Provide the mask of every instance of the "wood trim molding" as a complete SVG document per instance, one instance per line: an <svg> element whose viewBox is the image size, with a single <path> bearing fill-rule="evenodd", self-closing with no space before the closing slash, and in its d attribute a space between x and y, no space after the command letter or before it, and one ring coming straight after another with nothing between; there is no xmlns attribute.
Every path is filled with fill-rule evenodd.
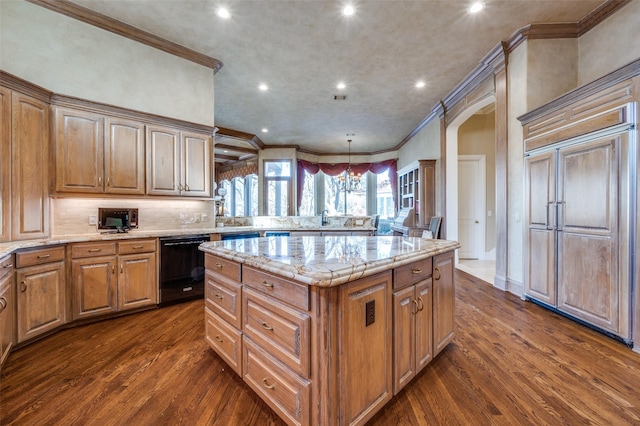
<svg viewBox="0 0 640 426"><path fill-rule="evenodd" d="M141 43L204 66L213 69L215 75L222 67L224 63L214 58L206 55L127 24L67 0L26 0L31 3L65 15L83 22Z"/></svg>
<svg viewBox="0 0 640 426"><path fill-rule="evenodd" d="M249 148L238 147L231 145L221 144L217 144L216 142L215 147L217 149L225 149L230 151L239 152L247 154L254 154L254 155L258 153L258 150Z"/></svg>
<svg viewBox="0 0 640 426"><path fill-rule="evenodd" d="M53 93L46 89L26 81L6 72L0 70L0 85L32 97L50 104Z"/></svg>
<svg viewBox="0 0 640 426"><path fill-rule="evenodd" d="M260 150L265 148L265 146L258 136L252 134L231 129L222 127L219 127L217 133L218 135L225 136L231 138L240 139L246 141L253 146L256 150Z"/></svg>
<svg viewBox="0 0 640 426"><path fill-rule="evenodd" d="M608 0L580 21L578 23L578 37L584 34L592 29L621 8L633 0Z"/></svg>

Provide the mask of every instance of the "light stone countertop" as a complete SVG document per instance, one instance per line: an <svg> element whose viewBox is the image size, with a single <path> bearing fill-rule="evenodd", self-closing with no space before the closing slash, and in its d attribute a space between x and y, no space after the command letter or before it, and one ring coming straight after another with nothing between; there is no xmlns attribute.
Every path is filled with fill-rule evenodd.
<svg viewBox="0 0 640 426"><path fill-rule="evenodd" d="M271 273L306 284L327 287L338 285L459 248L460 244L455 241L386 236L368 237L360 236L303 237L270 237L210 242L200 244L200 250L231 260L246 264Z"/></svg>

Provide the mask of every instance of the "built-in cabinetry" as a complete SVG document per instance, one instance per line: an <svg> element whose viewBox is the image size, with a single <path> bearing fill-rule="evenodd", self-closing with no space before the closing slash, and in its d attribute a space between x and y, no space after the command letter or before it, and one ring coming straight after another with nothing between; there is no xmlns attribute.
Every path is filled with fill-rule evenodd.
<svg viewBox="0 0 640 426"><path fill-rule="evenodd" d="M436 210L435 200L436 182L436 160L420 160L412 163L398 171L398 184L399 206L402 209L408 209L413 208L415 212L415 227L422 228L428 227L431 217L435 216Z"/></svg>
<svg viewBox="0 0 640 426"><path fill-rule="evenodd" d="M299 425L338 424L351 425L364 424L424 367L433 358L435 345L441 350L453 338L454 316L453 251L431 258L421 259L393 269L332 287L311 286L209 253L206 254L205 314L206 340L215 352L288 424Z"/></svg>
<svg viewBox="0 0 640 426"><path fill-rule="evenodd" d="M15 311L14 288L13 263L13 256L10 255L0 259L0 368L1 368L15 341Z"/></svg>
<svg viewBox="0 0 640 426"><path fill-rule="evenodd" d="M607 83L605 79L571 93L520 118L524 125L525 147L525 295L624 339L631 340L631 296L634 246L633 221L637 219L636 195L633 191L637 174L637 131L634 127L637 117L637 99L638 83L637 78Z"/></svg>
<svg viewBox="0 0 640 426"><path fill-rule="evenodd" d="M139 122L112 117L90 112L65 108L55 108L55 161L56 173L55 188L56 192L98 193L143 195L145 191L144 180L145 162L144 125Z"/></svg>
<svg viewBox="0 0 640 426"><path fill-rule="evenodd" d="M157 297L156 239L145 239L114 242L79 243L70 245L73 294L73 320L158 304Z"/></svg>
<svg viewBox="0 0 640 426"><path fill-rule="evenodd" d="M64 245L32 250L22 251L15 253L17 300L17 342L20 343L52 330L66 323L65 249Z"/></svg>
<svg viewBox="0 0 640 426"><path fill-rule="evenodd" d="M417 262L394 269L393 290L393 341L394 377L393 394L397 394L420 371L433 359L433 339L432 284L432 259L428 258Z"/></svg>
<svg viewBox="0 0 640 426"><path fill-rule="evenodd" d="M48 237L49 233L48 164L49 121L49 107L47 103L33 97L5 88L0 87L1 122L0 129L2 139L0 143L0 218L2 222L0 229L0 241L30 239Z"/></svg>
<svg viewBox="0 0 640 426"><path fill-rule="evenodd" d="M211 137L207 135L177 130L170 128L155 126L147 126L147 193L151 195L175 195L193 197L211 197L211 167L212 162L211 151Z"/></svg>

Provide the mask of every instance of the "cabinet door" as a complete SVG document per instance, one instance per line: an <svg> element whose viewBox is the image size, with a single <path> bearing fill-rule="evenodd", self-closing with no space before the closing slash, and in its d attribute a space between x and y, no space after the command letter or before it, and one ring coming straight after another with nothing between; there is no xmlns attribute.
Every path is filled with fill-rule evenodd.
<svg viewBox="0 0 640 426"><path fill-rule="evenodd" d="M525 158L525 221L526 225L525 244L526 249L525 260L525 294L552 306L556 306L556 284L555 273L556 269L555 222L556 178L555 151L549 152Z"/></svg>
<svg viewBox="0 0 640 426"><path fill-rule="evenodd" d="M619 276L620 270L618 256L622 249L618 242L618 228L620 219L618 213L618 196L620 189L618 183L620 142L623 134L599 139L591 142L559 150L558 158L558 308L586 321L616 333L620 330L619 312L621 300L628 298L628 291L621 292Z"/></svg>
<svg viewBox="0 0 640 426"><path fill-rule="evenodd" d="M211 138L210 136L184 132L182 136L183 177L182 182L184 190L182 196L205 197L211 197L211 170L212 166L211 151Z"/></svg>
<svg viewBox="0 0 640 426"><path fill-rule="evenodd" d="M0 366L2 365L8 354L14 342L14 319L15 312L13 294L13 274L10 273L0 280Z"/></svg>
<svg viewBox="0 0 640 426"><path fill-rule="evenodd" d="M57 108L55 112L55 143L56 191L61 192L88 193L102 193L104 188L103 176L104 134L104 121L102 115L76 110Z"/></svg>
<svg viewBox="0 0 640 426"><path fill-rule="evenodd" d="M0 86L0 242L10 240L10 214L11 152L11 90Z"/></svg>
<svg viewBox="0 0 640 426"><path fill-rule="evenodd" d="M72 264L73 296L73 319L78 319L117 311L117 292L116 287L117 283L116 260L115 256L108 257L104 257L80 259L73 259Z"/></svg>
<svg viewBox="0 0 640 426"><path fill-rule="evenodd" d="M165 128L148 126L146 139L147 153L147 168L146 172L147 176L147 194L154 195L180 195L180 188L182 187L180 181L180 136L179 132L174 130Z"/></svg>
<svg viewBox="0 0 640 426"><path fill-rule="evenodd" d="M143 195L145 190L145 161L144 128L142 123L120 119L107 117L105 124L106 133L104 154L105 158L105 169L104 176L106 193Z"/></svg>
<svg viewBox="0 0 640 426"><path fill-rule="evenodd" d="M17 284L17 337L19 343L39 335L64 324L66 320L65 277L64 262L56 262L48 264L25 268L17 270L16 276Z"/></svg>
<svg viewBox="0 0 640 426"><path fill-rule="evenodd" d="M157 304L157 293L158 291L156 279L156 257L155 253L147 253L133 255L119 256L118 261L120 265L120 271L118 279L118 306L119 310L131 309L148 305Z"/></svg>
<svg viewBox="0 0 640 426"><path fill-rule="evenodd" d="M49 237L48 160L49 132L49 107L46 103L13 91L12 96L12 154L11 158L12 172L12 216L13 240L31 239Z"/></svg>
<svg viewBox="0 0 640 426"><path fill-rule="evenodd" d="M415 286L410 286L393 293L393 324L394 330L393 335L394 341L393 348L394 354L393 358L394 362L394 395L398 393L416 374L415 365L415 317L418 307L415 297Z"/></svg>
<svg viewBox="0 0 640 426"><path fill-rule="evenodd" d="M449 343L453 340L455 327L455 290L453 277L454 273L454 252L452 251L434 257L433 264L433 341L434 357Z"/></svg>
<svg viewBox="0 0 640 426"><path fill-rule="evenodd" d="M418 309L415 316L415 345L416 373L420 372L433 358L432 319L432 278L418 283L415 287L415 296L418 303Z"/></svg>

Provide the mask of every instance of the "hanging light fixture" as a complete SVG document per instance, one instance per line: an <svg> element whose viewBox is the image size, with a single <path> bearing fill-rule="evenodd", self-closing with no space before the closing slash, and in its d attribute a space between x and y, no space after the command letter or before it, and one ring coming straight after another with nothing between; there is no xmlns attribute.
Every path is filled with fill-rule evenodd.
<svg viewBox="0 0 640 426"><path fill-rule="evenodd" d="M342 174L338 176L339 182L339 188L341 192L357 192L362 191L362 177L361 173L355 174L351 168L350 159L350 147L352 140L348 139L349 148L348 165L346 171Z"/></svg>

